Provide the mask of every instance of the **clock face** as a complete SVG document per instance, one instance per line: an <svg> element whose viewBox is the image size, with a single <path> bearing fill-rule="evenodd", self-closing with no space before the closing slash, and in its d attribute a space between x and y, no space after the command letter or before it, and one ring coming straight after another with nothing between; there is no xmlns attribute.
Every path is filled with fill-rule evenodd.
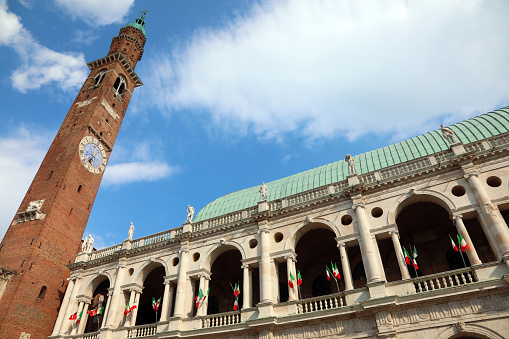
<svg viewBox="0 0 509 339"><path fill-rule="evenodd" d="M99 174L103 172L106 166L106 161L107 159L105 150L102 144L95 138L91 136L85 136L81 141L79 145L79 154L81 162L86 169L92 173Z"/></svg>

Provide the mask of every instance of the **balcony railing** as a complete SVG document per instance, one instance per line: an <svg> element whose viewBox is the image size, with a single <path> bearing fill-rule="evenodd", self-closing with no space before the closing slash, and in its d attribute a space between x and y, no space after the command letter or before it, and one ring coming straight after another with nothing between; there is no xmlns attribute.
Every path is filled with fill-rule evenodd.
<svg viewBox="0 0 509 339"><path fill-rule="evenodd" d="M136 338L154 335L157 333L157 328L156 324L151 324L149 325L143 325L130 328L127 330L127 334L126 338Z"/></svg>
<svg viewBox="0 0 509 339"><path fill-rule="evenodd" d="M417 293L436 290L477 282L478 280L475 275L475 272L470 268L466 268L464 269L456 270L412 279Z"/></svg>
<svg viewBox="0 0 509 339"><path fill-rule="evenodd" d="M222 326L237 324L241 322L241 316L240 312L236 311L234 312L222 313L213 315L205 316L202 320L202 328L206 328Z"/></svg>
<svg viewBox="0 0 509 339"><path fill-rule="evenodd" d="M298 312L299 314L319 311L333 309L341 307L346 306L346 302L345 297L342 292L337 294L329 295L318 297L300 300L297 304Z"/></svg>
<svg viewBox="0 0 509 339"><path fill-rule="evenodd" d="M89 333L78 335L74 335L70 338L75 339L97 339L99 335L100 332L98 330L97 332Z"/></svg>

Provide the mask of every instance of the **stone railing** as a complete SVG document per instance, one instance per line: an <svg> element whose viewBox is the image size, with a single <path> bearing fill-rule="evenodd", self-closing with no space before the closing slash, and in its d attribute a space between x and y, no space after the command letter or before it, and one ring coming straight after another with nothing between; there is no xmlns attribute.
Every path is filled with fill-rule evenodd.
<svg viewBox="0 0 509 339"><path fill-rule="evenodd" d="M329 195L329 193L328 186L322 186L322 187L291 196L287 198L287 206L291 206L295 205L316 199L324 196Z"/></svg>
<svg viewBox="0 0 509 339"><path fill-rule="evenodd" d="M237 324L241 322L241 315L239 311L235 311L233 312L229 312L206 316L202 318L202 328L206 328L222 326Z"/></svg>
<svg viewBox="0 0 509 339"><path fill-rule="evenodd" d="M509 134L503 134L505 135L501 135L494 137L493 137L487 140L491 147L495 147L507 144L509 144Z"/></svg>
<svg viewBox="0 0 509 339"><path fill-rule="evenodd" d="M126 338L136 338L154 335L157 333L157 328L156 324L151 324L147 325L143 325L130 328L128 328Z"/></svg>
<svg viewBox="0 0 509 339"><path fill-rule="evenodd" d="M338 308L341 307L346 306L346 301L345 297L343 293L338 293L336 294L328 295L319 297L311 298L302 300L297 303L297 308L299 314L319 311Z"/></svg>
<svg viewBox="0 0 509 339"><path fill-rule="evenodd" d="M100 250L91 253L90 261L91 260L93 260L108 256L109 256L118 251L121 250L122 246L123 245L116 245L111 247L110 247Z"/></svg>
<svg viewBox="0 0 509 339"><path fill-rule="evenodd" d="M96 332L83 334L79 335L75 335L70 338L77 339L97 339L99 335L100 332L98 331Z"/></svg>
<svg viewBox="0 0 509 339"><path fill-rule="evenodd" d="M408 162L383 169L379 170L381 179L386 179L390 177L397 176L403 174L426 167L430 166L432 165L429 157L419 158Z"/></svg>
<svg viewBox="0 0 509 339"><path fill-rule="evenodd" d="M450 161L450 160L453 155L452 151L448 150L446 151L440 152L433 155L433 156L438 164Z"/></svg>
<svg viewBox="0 0 509 339"><path fill-rule="evenodd" d="M473 283L479 281L476 277L475 273L470 267L451 271L430 275L412 279L412 281L414 284L416 293L436 290L448 288L456 286L468 284Z"/></svg>
<svg viewBox="0 0 509 339"><path fill-rule="evenodd" d="M348 182L347 180L343 180L332 184L334 191L334 193L338 193L345 189L347 186L348 188Z"/></svg>
<svg viewBox="0 0 509 339"><path fill-rule="evenodd" d="M472 143L464 146L466 152L471 152L475 151L480 152L485 150L485 148L482 142L475 142L477 143Z"/></svg>
<svg viewBox="0 0 509 339"><path fill-rule="evenodd" d="M134 240L131 247L132 249L148 245L159 242L165 241L175 237L175 233L176 233L178 229L172 229L174 230L170 230L161 232L155 234L140 238Z"/></svg>
<svg viewBox="0 0 509 339"><path fill-rule="evenodd" d="M213 227L224 224L237 221L242 219L242 211L237 211L235 212L220 216L209 220L209 227Z"/></svg>

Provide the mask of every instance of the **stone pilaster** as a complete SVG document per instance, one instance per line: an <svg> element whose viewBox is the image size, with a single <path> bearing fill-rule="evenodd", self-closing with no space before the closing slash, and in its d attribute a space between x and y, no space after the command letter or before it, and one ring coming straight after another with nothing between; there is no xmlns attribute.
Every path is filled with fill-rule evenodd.
<svg viewBox="0 0 509 339"><path fill-rule="evenodd" d="M402 279L402 280L409 279L410 279L410 274L409 274L406 262L402 248L399 239L399 233L394 230L389 232L390 235L392 240L399 268L401 273Z"/></svg>

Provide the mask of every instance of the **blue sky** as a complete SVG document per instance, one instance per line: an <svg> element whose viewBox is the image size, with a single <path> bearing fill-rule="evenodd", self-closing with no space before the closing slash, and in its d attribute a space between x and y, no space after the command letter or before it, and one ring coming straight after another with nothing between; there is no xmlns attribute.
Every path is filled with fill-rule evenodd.
<svg viewBox="0 0 509 339"><path fill-rule="evenodd" d="M421 0L256 1L226 0L148 1L0 0L0 191L0 238L4 234L87 73L85 63L106 56L112 39L125 24L133 22L142 10L149 9L146 19L147 41L143 58L135 69L145 85L135 90L90 217L86 232L95 236L97 248L119 243L126 238L130 221L136 225L135 238L180 226L185 221L187 204L199 210L209 202L227 193L273 180L342 159L348 153L355 155L438 128L441 123L450 124L509 104L509 27L506 23L509 7L508 0Z"/></svg>

